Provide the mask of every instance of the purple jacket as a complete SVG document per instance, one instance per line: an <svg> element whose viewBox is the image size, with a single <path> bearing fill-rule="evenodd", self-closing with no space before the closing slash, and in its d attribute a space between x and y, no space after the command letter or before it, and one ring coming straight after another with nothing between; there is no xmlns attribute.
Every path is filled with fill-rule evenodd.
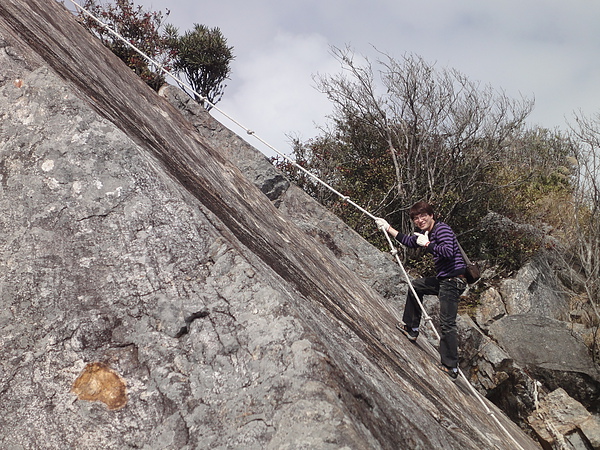
<svg viewBox="0 0 600 450"><path fill-rule="evenodd" d="M438 278L447 278L464 274L466 266L458 245L458 242L454 233L448 225L442 222L436 221L432 230L429 234L430 243L425 250L433 255L436 273ZM399 232L395 239L406 247L417 248L420 246L416 243L417 236L413 235L409 236Z"/></svg>

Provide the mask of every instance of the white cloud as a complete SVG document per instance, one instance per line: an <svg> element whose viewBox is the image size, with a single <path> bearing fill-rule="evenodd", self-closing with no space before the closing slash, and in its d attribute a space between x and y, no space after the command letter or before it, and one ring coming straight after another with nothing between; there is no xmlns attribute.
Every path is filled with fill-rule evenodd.
<svg viewBox="0 0 600 450"><path fill-rule="evenodd" d="M329 48L325 39L317 34L302 36L279 32L267 46L238 59L233 69L237 81L234 88L226 92L223 100L216 106L232 115L246 127L251 129L280 152L289 153L289 140L286 135L296 136L304 140L314 136L316 132L313 122L317 122L329 113L330 105L326 98L313 88L312 75L317 71L332 72L335 63L329 53Z"/></svg>

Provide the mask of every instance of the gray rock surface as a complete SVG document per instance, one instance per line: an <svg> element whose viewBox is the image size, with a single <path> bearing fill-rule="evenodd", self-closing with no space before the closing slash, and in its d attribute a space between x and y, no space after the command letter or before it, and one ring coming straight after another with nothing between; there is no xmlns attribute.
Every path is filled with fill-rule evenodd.
<svg viewBox="0 0 600 450"><path fill-rule="evenodd" d="M501 318L507 314L506 307L502 298L498 290L492 287L482 293L479 299L479 304L475 313L475 319L477 324L481 329L485 330L495 321Z"/></svg>
<svg viewBox="0 0 600 450"><path fill-rule="evenodd" d="M515 277L503 280L499 289L501 295L505 302L507 313L512 315L527 314L552 318L559 320L567 320L569 308L569 294L558 281L548 259L543 254L533 260L517 273Z"/></svg>
<svg viewBox="0 0 600 450"><path fill-rule="evenodd" d="M178 88L170 85L166 85L158 92L183 113L186 118L209 144L218 149L240 169L247 179L252 181L273 203L290 220L312 238L320 242L326 247L357 276L386 298L397 309L402 310L406 293L406 284L401 272L391 255L382 252L372 246L336 216L316 202L300 188L290 183L268 160L265 156L207 113L205 109Z"/></svg>
<svg viewBox="0 0 600 450"><path fill-rule="evenodd" d="M561 387L575 399L587 406L597 408L600 396L600 372L589 356L588 350L581 340L576 337L567 323L552 319L530 315L510 315L495 322L489 328L490 336L494 338L518 364L525 368L532 377L543 381L544 385L551 390Z"/></svg>
<svg viewBox="0 0 600 450"><path fill-rule="evenodd" d="M0 90L0 184L1 190L0 257L0 448L170 449L231 448L393 448L515 448L513 438L526 450L539 447L490 403L502 428L481 408L480 402L460 380L456 385L438 374L434 348L408 343L394 331L397 311L366 279L381 270L361 267L362 258L331 243L328 235L355 236L305 196L285 196L292 191L282 179L260 191L217 146L211 144L171 105L148 88L136 76L81 28L59 2L38 0L11 0L0 3L0 47L4 73ZM310 224L310 216L322 217L332 229ZM232 140L231 151L243 148ZM384 271L379 279L396 276Z"/></svg>
<svg viewBox="0 0 600 450"><path fill-rule="evenodd" d="M479 388L481 392L486 394L493 390L506 381L509 376L507 372L513 371L513 359L498 344L480 330L468 315L460 315L457 323L459 330L461 355L462 359L461 363L463 369L470 373L470 379L471 383Z"/></svg>

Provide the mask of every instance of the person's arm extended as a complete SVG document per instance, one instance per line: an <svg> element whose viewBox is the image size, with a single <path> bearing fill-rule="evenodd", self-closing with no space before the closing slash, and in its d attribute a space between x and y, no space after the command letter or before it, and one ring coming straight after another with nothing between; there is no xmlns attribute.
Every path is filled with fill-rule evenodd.
<svg viewBox="0 0 600 450"><path fill-rule="evenodd" d="M376 218L375 220L377 227L381 230L386 232L393 237L400 243L405 246L409 247L414 248L418 247L417 240L417 236L409 236L402 233L392 227L385 219L381 218Z"/></svg>

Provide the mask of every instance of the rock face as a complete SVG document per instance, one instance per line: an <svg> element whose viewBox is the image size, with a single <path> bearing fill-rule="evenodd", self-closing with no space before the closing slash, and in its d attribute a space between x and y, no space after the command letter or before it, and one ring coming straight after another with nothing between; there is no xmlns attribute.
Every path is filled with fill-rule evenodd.
<svg viewBox="0 0 600 450"><path fill-rule="evenodd" d="M569 310L569 298L563 287L559 285L558 279L548 261L544 258L534 258L532 262L524 266L514 278L507 279L502 282L500 289L502 297L506 302L507 313L512 315L527 314L544 317L549 317L559 320L567 319L564 312Z"/></svg>
<svg viewBox="0 0 600 450"><path fill-rule="evenodd" d="M591 449L595 450L600 449L600 419L591 415L580 403L572 399L563 389L559 388L549 394L539 405L535 413L529 417L529 422L538 435L545 448L580 449L584 450Z"/></svg>
<svg viewBox="0 0 600 450"><path fill-rule="evenodd" d="M238 167L249 181L261 190L286 217L313 239L318 241L330 250L336 258L340 261L365 283L371 286L392 304L403 303L406 293L406 287L402 285L404 281L400 270L392 258L372 246L346 225L336 216L316 202L301 189L291 183L257 150L221 124L208 114L205 109L178 88L166 84L158 93L165 98L180 111L210 145L216 148Z"/></svg>
<svg viewBox="0 0 600 450"><path fill-rule="evenodd" d="M213 448L357 448L465 448L530 449L539 447L490 403L501 428L462 381L454 384L438 374L435 352L425 341L417 347L393 332L399 309L390 299L405 295L391 264L372 264L369 258L386 259L282 178L248 179L254 163L237 167L228 156L250 151L237 136L226 137L227 145L216 145L203 138L175 107L145 86L136 76L82 29L60 3L46 0L7 0L0 4L1 120L0 131L0 268L0 448L111 448L178 449Z"/></svg>
<svg viewBox="0 0 600 450"><path fill-rule="evenodd" d="M578 401L591 405L597 404L600 399L600 374L589 356L588 350L582 342L574 336L567 323L547 318L528 315L512 315L495 322L490 329L490 333L521 367L525 367L534 378L544 380L544 385L553 390L563 385L568 393ZM565 379L569 379L568 383L564 383Z"/></svg>
<svg viewBox="0 0 600 450"><path fill-rule="evenodd" d="M595 334L594 327L586 327L586 321L572 309L586 306L577 293L576 273L570 274L567 280L563 275L568 272L569 268L554 262L557 255L550 252L540 252L533 260L518 272L514 278L502 281L499 290L492 288L487 290L481 298L482 304L474 315L476 323L486 335L486 340L501 347L506 355L503 359L492 361L483 359L473 364L472 374L486 390L490 398L504 407L516 421L526 419L533 409L533 399L529 399L521 412L510 406L511 402L522 402L531 395L534 379L542 383L544 393L561 388L595 414L600 412L600 368L592 356L590 349ZM481 349L488 345L485 340L471 339L462 346L472 361L478 361L477 355L486 354ZM489 369L490 365L507 374L508 383L494 383L484 374L495 371ZM467 330L463 335L478 336Z"/></svg>

